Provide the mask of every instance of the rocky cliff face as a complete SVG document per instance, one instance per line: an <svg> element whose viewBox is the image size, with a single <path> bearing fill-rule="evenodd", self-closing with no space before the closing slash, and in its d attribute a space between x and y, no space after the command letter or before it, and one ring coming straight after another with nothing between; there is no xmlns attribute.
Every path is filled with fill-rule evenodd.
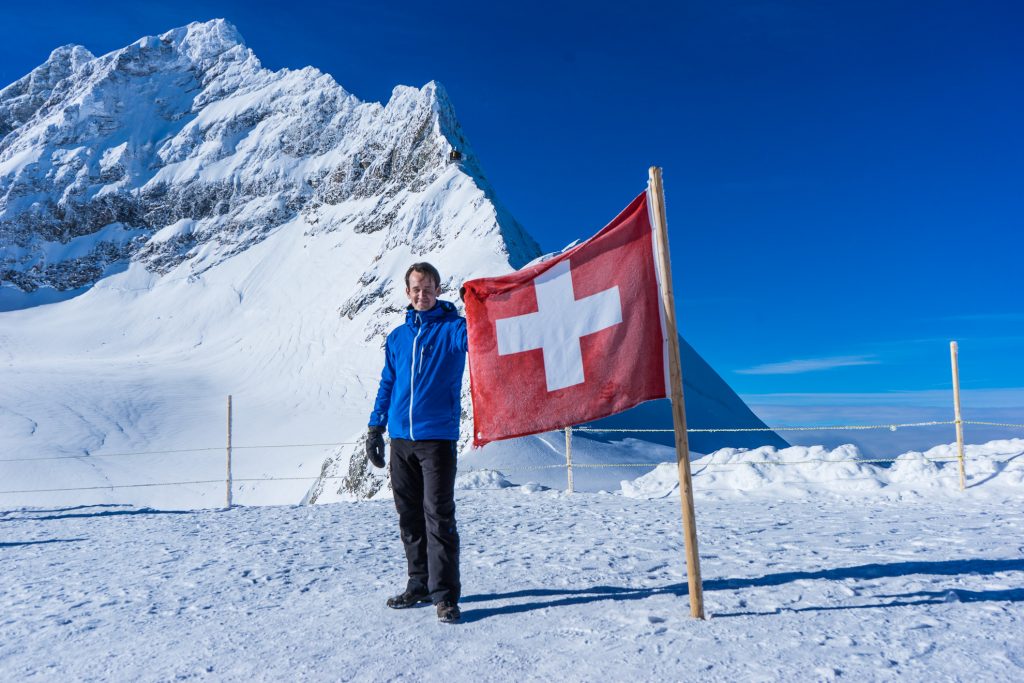
<svg viewBox="0 0 1024 683"><path fill-rule="evenodd" d="M62 291L87 286L126 261L140 262L155 273L165 273L187 261L194 275L249 247L286 222L301 216L311 231L347 230L384 235L375 257L404 244L421 254L452 235L453 227L415 205L439 179L454 174L469 177L481 191L475 208L489 210L494 220L488 228L511 263L522 263L538 254L536 243L500 208L482 206L493 199L441 85L432 82L421 89L398 86L387 104L363 103L317 69L267 71L229 23L217 20L173 30L97 58L80 45L57 48L45 63L0 93L0 285L31 291L47 287ZM358 312L374 294L379 274L369 270L364 281L369 290L351 298L346 313Z"/></svg>

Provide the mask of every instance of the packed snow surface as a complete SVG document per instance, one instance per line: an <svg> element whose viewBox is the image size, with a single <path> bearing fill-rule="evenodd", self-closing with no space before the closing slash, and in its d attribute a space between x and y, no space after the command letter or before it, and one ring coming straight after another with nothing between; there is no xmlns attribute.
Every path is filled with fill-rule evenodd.
<svg viewBox="0 0 1024 683"><path fill-rule="evenodd" d="M382 606L405 582L396 518L384 480L357 458L382 360L381 340L403 317L402 275L410 262L427 258L441 269L451 294L468 278L505 273L538 255L537 245L496 200L440 86L397 88L388 104L362 103L316 70L266 72L227 22L213 21L176 30L96 58L81 47L60 48L38 70L0 92L0 237L5 279L0 294L0 680L531 680L1022 679L1024 439L1005 439L967 446L967 491L960 492L953 444L916 452L884 451L894 462L872 462L858 444L720 450L692 455L708 621L689 619L674 449L644 440L580 434L573 441L575 495L566 495L565 435L543 434L461 453L457 486L464 580L464 624L439 626L430 608L394 612ZM692 427L761 425L707 364L690 362ZM224 501L225 396L233 395L235 509L213 510ZM654 402L603 428L666 426ZM344 502L356 490L373 500Z"/></svg>
<svg viewBox="0 0 1024 683"><path fill-rule="evenodd" d="M707 621L690 618L678 501L589 493L570 495L536 486L503 487L483 477L490 490L461 490L456 494L462 540L463 624L439 625L431 606L401 611L386 609L385 598L403 588L405 567L391 501L173 512L122 505L22 508L0 512L4 569L0 577L0 679L108 681L250 680L570 680L1020 680L1024 674L1024 511L1018 489L979 488L899 499L866 492L785 499L770 495L707 494L698 500L697 517Z"/></svg>

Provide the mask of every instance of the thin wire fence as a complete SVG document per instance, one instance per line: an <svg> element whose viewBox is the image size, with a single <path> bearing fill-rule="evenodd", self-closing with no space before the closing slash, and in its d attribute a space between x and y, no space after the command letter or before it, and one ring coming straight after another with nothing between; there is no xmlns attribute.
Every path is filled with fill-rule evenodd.
<svg viewBox="0 0 1024 683"><path fill-rule="evenodd" d="M150 455L210 452L225 452L225 446L218 447L208 447L184 449L111 453L85 453L77 455L57 456L49 456L34 458L22 458L0 459L0 462L28 462L72 459ZM269 449L315 447L331 447L347 445L354 445L358 442L331 442L333 443L254 445L242 446L232 445L232 450L249 449Z"/></svg>
<svg viewBox="0 0 1024 683"><path fill-rule="evenodd" d="M801 431L848 431L886 429L893 431L902 428L937 426L951 426L957 423L953 421L936 421L866 425L843 425L789 426L754 428L703 428L687 429L687 433L737 433L760 432ZM74 455L12 458L0 458L0 463L9 462L33 462L71 459L119 457L210 452L224 452L225 446L176 449L103 453L85 453ZM232 445L232 450L297 448L316 447L335 447L349 445L356 445L361 442L338 441L336 442L288 444L244 445ZM598 428L584 427L572 427L573 432L586 433L675 433L671 428ZM1024 423L1009 423L963 420L960 424L1024 429ZM877 462L893 461L896 459L876 459ZM859 462L868 462L859 458Z"/></svg>
<svg viewBox="0 0 1024 683"><path fill-rule="evenodd" d="M195 485L224 485L224 479L211 479L176 482L156 482L132 484L117 484L82 487L73 487L0 491L0 494L24 494L127 489ZM807 462L856 463L870 463L872 460L835 460L831 461L801 461L782 463L776 461L720 463L701 463L701 470L693 475L695 480L709 466L726 466L793 464L802 464ZM338 476L312 477L285 477L233 478L234 483L244 483L290 481L341 481L347 478ZM574 465L574 467L593 468L627 468L631 467L648 468L673 463L627 463L625 464L594 464ZM514 468L501 468L500 473L522 472L552 469L565 469L565 465L549 465ZM830 482L800 481L799 486L808 486L823 485ZM874 478L844 477L841 481L866 481ZM931 461L956 462L956 457L936 459L926 459ZM487 472L496 470L484 468L467 470L467 472ZM936 478L955 479L956 475L943 476L939 474Z"/></svg>
<svg viewBox="0 0 1024 683"><path fill-rule="evenodd" d="M921 453L918 457L908 454L892 458L806 458L791 460L768 459L716 462L712 460L706 463L695 461L701 468L695 478L708 468L754 466L794 466L812 464L876 464L902 462L917 460L933 463L955 462L959 459L956 455L929 457ZM749 428L702 428L688 429L688 433L718 433L800 431L847 431L912 428L957 425L957 420L863 425L828 425ZM185 481L98 485L94 486L8 490L0 491L0 495L28 494L145 488L176 486L224 485L225 478ZM565 463L493 468L473 468L461 471L465 473L485 472L498 470L502 473L517 473L561 469L654 468L667 462L605 463ZM54 456L0 459L0 463L31 462L59 460L195 453L224 452L225 446L174 449ZM320 443L278 444L230 446L232 450L272 449L355 446L361 442L337 441ZM339 481L347 478L338 476L308 476L300 477L281 476L277 477L231 477L232 483L251 483L297 481ZM674 429L573 427L569 432L592 433L673 433ZM1024 424L962 420L959 424L1024 429ZM987 454L972 454L969 459L995 458ZM800 482L804 485L814 482Z"/></svg>
<svg viewBox="0 0 1024 683"><path fill-rule="evenodd" d="M904 456L896 458L842 458L838 459L810 458L795 460L743 460L728 462L701 462L697 460L692 462L703 469L709 467L734 467L754 465L777 466L791 466L820 463L829 464L874 464L917 461L936 463L955 462L959 459L956 455L949 456L929 457L921 453L921 457ZM572 469L629 468L650 468L675 462L659 461L657 462L608 463L572 463ZM565 462L560 464L517 467L477 468L465 470L459 472L482 472L498 470L503 473L512 473L551 469L567 469ZM977 454L966 458L975 460L992 457L987 454Z"/></svg>
<svg viewBox="0 0 1024 683"><path fill-rule="evenodd" d="M899 428L950 425L955 425L956 421L929 421L927 422L882 424L872 425L838 425L816 426L769 427L755 428L711 428L687 429L687 433L738 433L792 431L849 431L883 429L894 431ZM581 427L574 427L572 431L585 432L603 432L614 433L618 432L653 433L673 433L674 429L628 429Z"/></svg>

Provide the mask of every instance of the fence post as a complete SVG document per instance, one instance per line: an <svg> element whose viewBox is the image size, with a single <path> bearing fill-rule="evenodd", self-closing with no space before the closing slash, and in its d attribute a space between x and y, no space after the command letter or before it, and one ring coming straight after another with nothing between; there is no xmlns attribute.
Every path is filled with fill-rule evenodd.
<svg viewBox="0 0 1024 683"><path fill-rule="evenodd" d="M568 426L565 428L566 450L566 461L568 484L567 493L574 493L574 487L572 463L571 449L572 445L572 426Z"/></svg>
<svg viewBox="0 0 1024 683"><path fill-rule="evenodd" d="M227 401L227 436L226 459L226 507L231 508L233 503L232 498L232 396L228 394Z"/></svg>
<svg viewBox="0 0 1024 683"><path fill-rule="evenodd" d="M960 487L961 491L965 490L964 440L963 437L963 426L961 416L960 389L959 384L958 357L958 345L956 341L951 341L950 345L953 385L955 420L958 450L958 460Z"/></svg>

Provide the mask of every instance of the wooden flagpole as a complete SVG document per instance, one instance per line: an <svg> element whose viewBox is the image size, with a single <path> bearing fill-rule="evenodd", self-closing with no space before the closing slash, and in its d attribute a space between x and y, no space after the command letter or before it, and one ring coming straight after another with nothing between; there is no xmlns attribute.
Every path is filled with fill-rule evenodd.
<svg viewBox="0 0 1024 683"><path fill-rule="evenodd" d="M669 253L667 226L661 168L652 166L649 170L649 190L648 194L654 220L664 317L668 339L668 348L672 407L683 522L691 614L695 618L704 619L703 597L696 528L683 389L683 385Z"/></svg>

